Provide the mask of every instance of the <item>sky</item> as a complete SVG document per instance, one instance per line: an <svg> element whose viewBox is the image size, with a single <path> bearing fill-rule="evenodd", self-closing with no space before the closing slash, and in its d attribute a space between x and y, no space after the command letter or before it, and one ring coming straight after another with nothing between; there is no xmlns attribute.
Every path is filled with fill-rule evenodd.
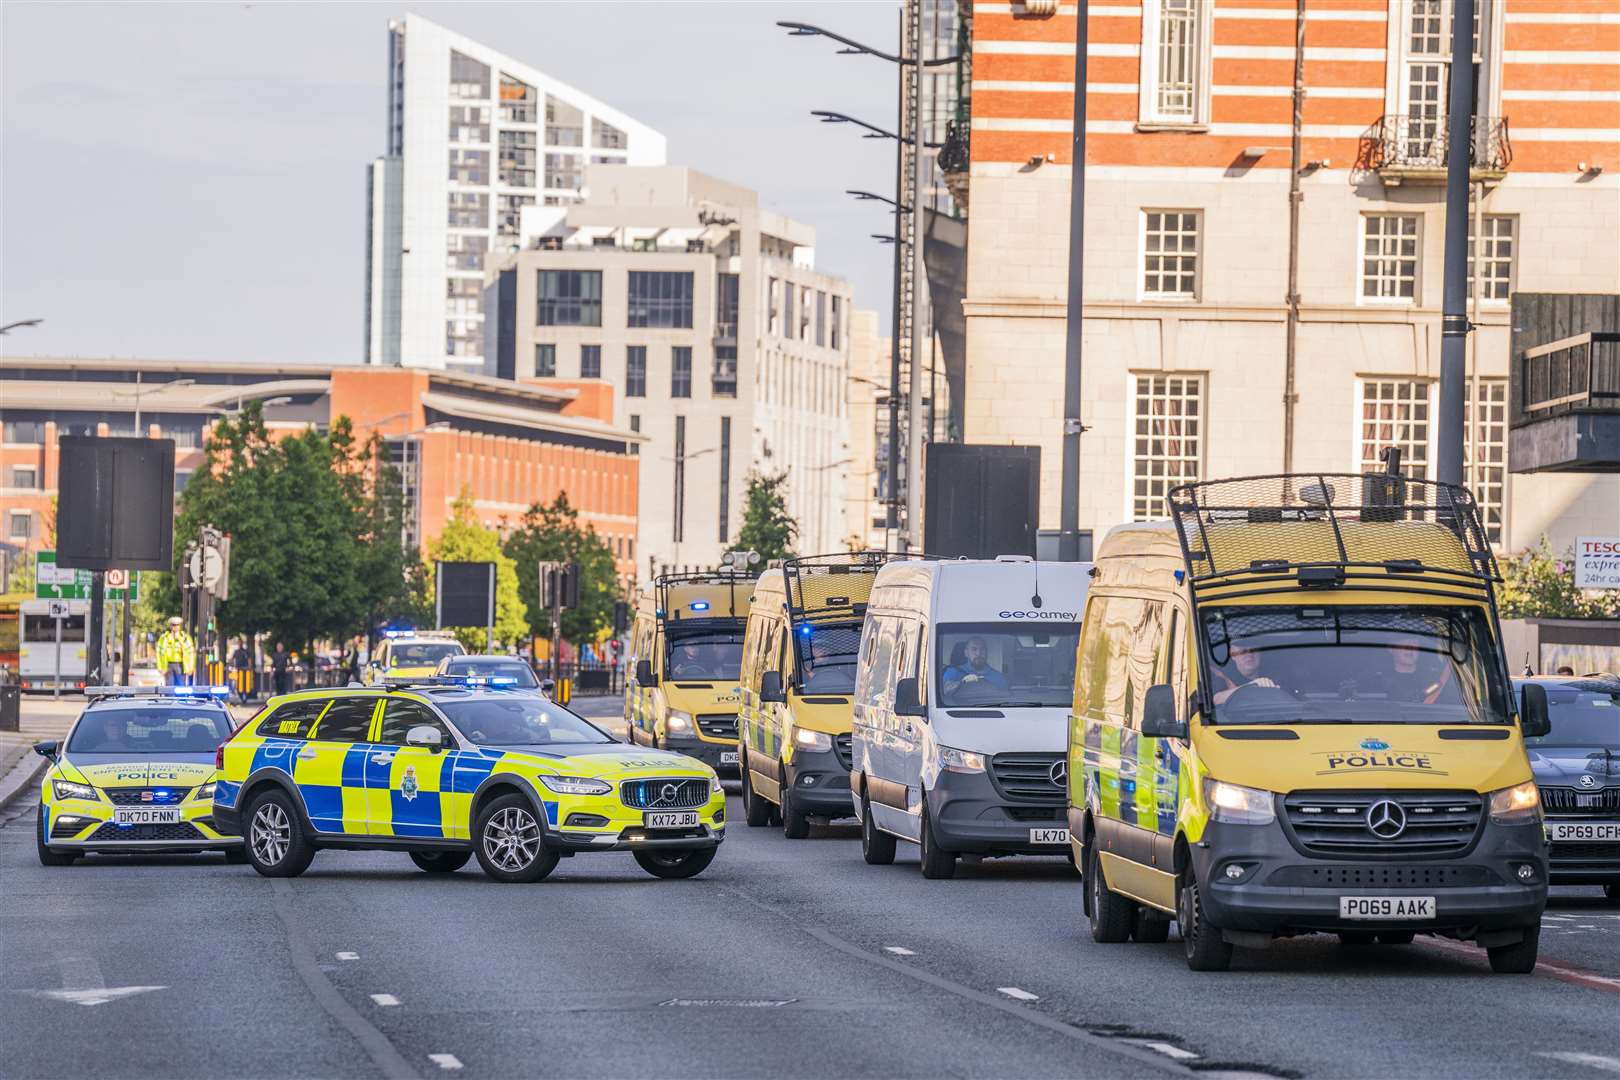
<svg viewBox="0 0 1620 1080"><path fill-rule="evenodd" d="M0 338L0 355L168 358L339 364L362 360L366 164L385 149L387 20L411 10L538 68L665 133L669 160L759 190L762 204L817 228L817 267L852 280L857 304L888 317L892 255L870 235L892 229L884 206L844 195L848 188L893 189L894 143L814 121L810 109L838 110L893 129L896 69L873 57L839 56L829 40L788 37L775 20L809 21L893 52L899 20L895 0L767 2L365 3L35 3L4 0L0 19L0 323L43 318Z"/></svg>

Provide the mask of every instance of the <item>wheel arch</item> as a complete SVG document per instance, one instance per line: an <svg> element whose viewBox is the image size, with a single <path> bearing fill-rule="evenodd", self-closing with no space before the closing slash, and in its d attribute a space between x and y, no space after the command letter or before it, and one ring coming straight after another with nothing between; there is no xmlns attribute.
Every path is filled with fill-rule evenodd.
<svg viewBox="0 0 1620 1080"><path fill-rule="evenodd" d="M288 796L298 817L299 823L306 836L313 836L315 831L302 795L293 779L281 770L267 766L249 775L242 783L236 804L237 810L242 819L241 825L245 838L246 820L252 801L268 790L278 789Z"/></svg>
<svg viewBox="0 0 1620 1080"><path fill-rule="evenodd" d="M524 778L512 773L492 773L475 790L470 804L468 824L468 836L475 842L474 830L477 820L490 801L507 794L519 794L528 801L544 834L551 830L543 802L531 783Z"/></svg>

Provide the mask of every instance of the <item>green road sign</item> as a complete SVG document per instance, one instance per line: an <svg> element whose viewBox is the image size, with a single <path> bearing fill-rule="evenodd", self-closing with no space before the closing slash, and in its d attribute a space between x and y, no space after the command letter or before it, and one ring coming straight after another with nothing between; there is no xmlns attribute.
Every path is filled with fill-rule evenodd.
<svg viewBox="0 0 1620 1080"><path fill-rule="evenodd" d="M43 550L38 553L36 560L36 599L89 600L91 595L91 571L57 568L55 550ZM133 579L133 588L129 596L132 602L139 600L139 574L126 570L106 571L107 581L106 596L109 601L122 601L125 591L125 583Z"/></svg>

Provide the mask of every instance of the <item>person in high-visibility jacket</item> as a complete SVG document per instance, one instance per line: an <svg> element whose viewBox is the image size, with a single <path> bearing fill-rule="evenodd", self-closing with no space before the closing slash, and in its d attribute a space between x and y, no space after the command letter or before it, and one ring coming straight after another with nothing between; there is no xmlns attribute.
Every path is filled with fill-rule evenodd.
<svg viewBox="0 0 1620 1080"><path fill-rule="evenodd" d="M180 617L174 617L169 620L168 628L157 640L157 658L159 667L164 671L167 685L189 685L196 661L196 646L191 636L184 631Z"/></svg>

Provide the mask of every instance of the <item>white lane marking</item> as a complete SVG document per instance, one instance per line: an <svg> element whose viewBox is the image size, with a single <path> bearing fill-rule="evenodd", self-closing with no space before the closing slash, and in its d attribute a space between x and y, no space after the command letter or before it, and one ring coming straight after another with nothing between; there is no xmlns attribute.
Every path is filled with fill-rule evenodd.
<svg viewBox="0 0 1620 1080"><path fill-rule="evenodd" d="M1040 1000L1038 996L1016 987L997 987L998 992L1009 997L1022 1001L1036 1001Z"/></svg>
<svg viewBox="0 0 1620 1080"><path fill-rule="evenodd" d="M884 950L890 953L901 956L912 956L916 954L913 951L900 946L885 946Z"/></svg>
<svg viewBox="0 0 1620 1080"><path fill-rule="evenodd" d="M347 961L353 961L358 960L359 956L358 952L348 951L338 951L335 955L338 960Z"/></svg>
<svg viewBox="0 0 1620 1080"><path fill-rule="evenodd" d="M379 1006L396 1006L400 1005L399 999L393 995L384 993L375 993L370 995L371 999Z"/></svg>
<svg viewBox="0 0 1620 1080"><path fill-rule="evenodd" d="M1148 1041L1142 1044L1149 1048L1177 1060L1196 1060L1201 1056L1197 1054L1168 1043Z"/></svg>
<svg viewBox="0 0 1620 1080"><path fill-rule="evenodd" d="M165 989L165 986L130 986L126 987L101 987L90 989L73 989L34 991L22 991L36 996L84 1006L102 1005L115 1000L133 996L140 993Z"/></svg>
<svg viewBox="0 0 1620 1080"><path fill-rule="evenodd" d="M440 1069L450 1071L463 1069L463 1064L455 1055L447 1053L433 1053L428 1055L429 1060L436 1064Z"/></svg>
<svg viewBox="0 0 1620 1080"><path fill-rule="evenodd" d="M1537 1056L1558 1060L1566 1063L1583 1065L1606 1072L1620 1074L1620 1059L1594 1054L1579 1052L1538 1052Z"/></svg>

